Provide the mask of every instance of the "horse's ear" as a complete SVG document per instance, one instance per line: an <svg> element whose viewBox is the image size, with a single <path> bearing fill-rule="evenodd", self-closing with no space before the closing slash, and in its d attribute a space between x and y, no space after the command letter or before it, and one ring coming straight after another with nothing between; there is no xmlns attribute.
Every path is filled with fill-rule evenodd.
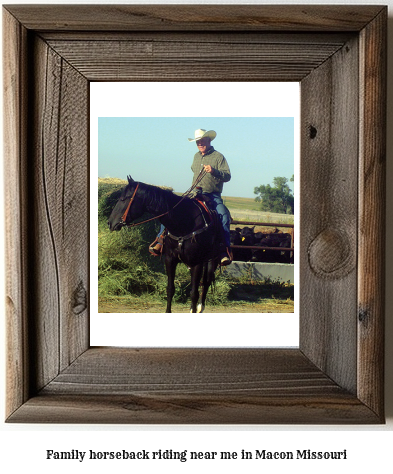
<svg viewBox="0 0 393 474"><path fill-rule="evenodd" d="M129 184L133 183L134 182L133 178L129 175L127 177Z"/></svg>

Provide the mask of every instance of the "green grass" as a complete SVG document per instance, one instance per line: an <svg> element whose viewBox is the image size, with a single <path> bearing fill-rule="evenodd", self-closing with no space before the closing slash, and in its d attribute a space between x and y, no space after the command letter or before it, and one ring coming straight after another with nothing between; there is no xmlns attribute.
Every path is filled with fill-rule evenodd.
<svg viewBox="0 0 393 474"><path fill-rule="evenodd" d="M226 196L222 196L224 203L228 208L233 209L260 211L260 203L255 202L255 200L251 198L231 197Z"/></svg>

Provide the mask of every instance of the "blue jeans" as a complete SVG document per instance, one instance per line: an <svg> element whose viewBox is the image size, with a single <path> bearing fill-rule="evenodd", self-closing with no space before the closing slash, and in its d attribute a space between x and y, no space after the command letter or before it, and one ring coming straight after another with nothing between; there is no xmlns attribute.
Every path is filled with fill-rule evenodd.
<svg viewBox="0 0 393 474"><path fill-rule="evenodd" d="M203 193L211 199L209 205L212 209L216 211L220 219L224 233L224 238L226 247L230 248L230 215L229 211L223 202L220 193ZM160 229L157 235L157 239L161 235L165 228L162 223Z"/></svg>
<svg viewBox="0 0 393 474"><path fill-rule="evenodd" d="M221 222L224 233L224 239L226 247L230 247L230 214L228 208L224 204L220 193L202 193L210 198L210 202L209 204L212 209L216 210Z"/></svg>

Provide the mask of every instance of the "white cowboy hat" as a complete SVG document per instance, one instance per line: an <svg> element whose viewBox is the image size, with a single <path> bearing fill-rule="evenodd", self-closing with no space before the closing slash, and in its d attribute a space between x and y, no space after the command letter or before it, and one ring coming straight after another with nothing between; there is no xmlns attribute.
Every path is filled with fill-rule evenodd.
<svg viewBox="0 0 393 474"><path fill-rule="evenodd" d="M199 129L195 131L195 137L194 139L190 138L188 138L188 141L193 142L191 141L196 141L206 137L211 139L212 141L217 136L216 132L212 130L208 131L207 131L203 129Z"/></svg>

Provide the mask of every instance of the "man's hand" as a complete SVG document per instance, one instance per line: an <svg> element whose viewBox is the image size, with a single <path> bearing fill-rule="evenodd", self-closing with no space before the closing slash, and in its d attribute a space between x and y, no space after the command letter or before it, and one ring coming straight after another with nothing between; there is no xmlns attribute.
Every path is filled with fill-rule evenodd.
<svg viewBox="0 0 393 474"><path fill-rule="evenodd" d="M213 169L212 169L211 165L204 165L204 168L207 173L212 173Z"/></svg>

